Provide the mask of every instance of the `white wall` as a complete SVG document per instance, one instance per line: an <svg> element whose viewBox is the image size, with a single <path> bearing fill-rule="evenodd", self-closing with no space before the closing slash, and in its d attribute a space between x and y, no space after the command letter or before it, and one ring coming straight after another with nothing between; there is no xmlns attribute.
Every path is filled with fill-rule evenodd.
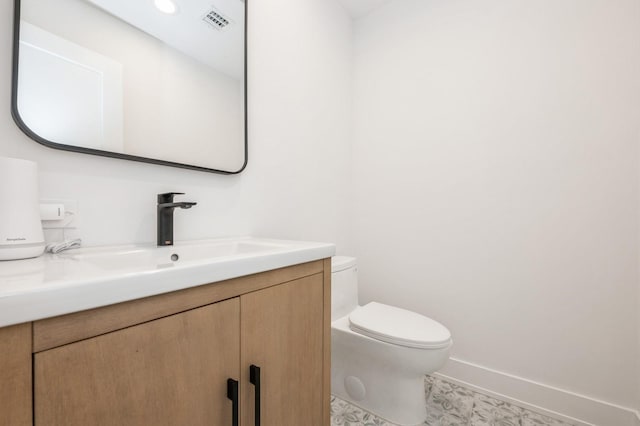
<svg viewBox="0 0 640 426"><path fill-rule="evenodd" d="M355 23L355 124L354 165L355 195L353 207L354 253L360 260L361 303L376 299L418 311L447 324L454 337L453 356L479 365L627 407L638 407L638 222L639 218L638 137L640 126L640 3L636 0L551 0L533 1L406 0L392 2Z"/></svg>
<svg viewBox="0 0 640 426"><path fill-rule="evenodd" d="M328 0L276 0L268 2L253 2L250 7L250 87L249 166L242 175L224 176L59 151L40 146L23 135L12 121L10 112L11 64L13 1L0 2L0 67L0 132L0 155L35 160L40 164L41 198L71 198L79 201L81 234L86 245L143 242L155 242L155 216L156 194L165 191L179 191L188 193L183 199L197 201L197 208L176 213L176 240L243 234L328 241L344 244L345 236L339 231L344 228L345 215L342 207L335 208L346 196L344 181L348 176L351 71L351 22L340 6ZM328 36L325 30L329 24L332 30Z"/></svg>

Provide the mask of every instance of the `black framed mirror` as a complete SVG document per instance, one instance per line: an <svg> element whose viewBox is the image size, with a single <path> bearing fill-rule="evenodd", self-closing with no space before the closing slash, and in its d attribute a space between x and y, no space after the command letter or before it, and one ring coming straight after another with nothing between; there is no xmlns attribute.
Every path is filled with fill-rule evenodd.
<svg viewBox="0 0 640 426"><path fill-rule="evenodd" d="M51 148L224 174L239 174L247 165L247 0L15 0L12 105L12 114L17 125L32 139Z"/></svg>

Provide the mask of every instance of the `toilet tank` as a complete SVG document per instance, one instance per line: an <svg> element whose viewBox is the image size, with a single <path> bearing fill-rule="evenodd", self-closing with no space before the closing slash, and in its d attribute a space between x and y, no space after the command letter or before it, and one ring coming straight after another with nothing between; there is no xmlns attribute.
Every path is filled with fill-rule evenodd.
<svg viewBox="0 0 640 426"><path fill-rule="evenodd" d="M334 321L347 315L353 311L358 305L358 293L357 270L356 258L343 256L334 256L332 259L332 287L331 291L332 301L332 313L331 320Z"/></svg>

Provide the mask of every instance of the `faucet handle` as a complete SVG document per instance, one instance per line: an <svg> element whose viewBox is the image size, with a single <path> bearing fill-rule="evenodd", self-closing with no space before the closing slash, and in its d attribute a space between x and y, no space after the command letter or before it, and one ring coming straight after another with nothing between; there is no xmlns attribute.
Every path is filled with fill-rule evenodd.
<svg viewBox="0 0 640 426"><path fill-rule="evenodd" d="M171 203L173 202L173 199L175 195L185 195L185 193L175 192L168 192L170 193L166 193L158 194L157 199L158 204Z"/></svg>

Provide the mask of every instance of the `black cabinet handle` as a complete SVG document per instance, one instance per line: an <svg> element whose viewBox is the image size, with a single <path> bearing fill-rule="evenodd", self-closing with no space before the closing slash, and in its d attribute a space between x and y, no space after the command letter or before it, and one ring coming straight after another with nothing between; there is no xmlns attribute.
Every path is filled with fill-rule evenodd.
<svg viewBox="0 0 640 426"><path fill-rule="evenodd" d="M239 426L239 400L238 381L232 379L228 379L227 384L227 396L232 402L232 426Z"/></svg>
<svg viewBox="0 0 640 426"><path fill-rule="evenodd" d="M261 413L260 394L261 390L260 373L260 367L251 364L250 369L250 381L255 387L255 426L260 426L261 420Z"/></svg>

